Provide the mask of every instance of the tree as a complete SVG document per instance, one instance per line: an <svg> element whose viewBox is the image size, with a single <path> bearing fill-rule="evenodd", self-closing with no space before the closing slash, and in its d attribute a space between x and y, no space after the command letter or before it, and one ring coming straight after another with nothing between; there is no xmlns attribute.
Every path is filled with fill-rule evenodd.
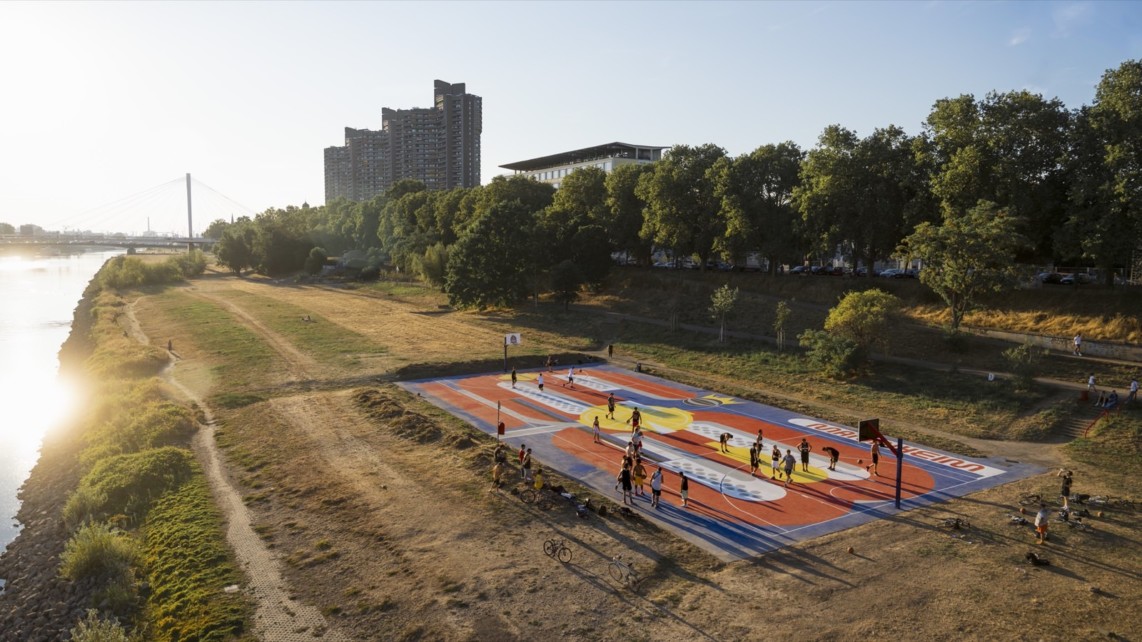
<svg viewBox="0 0 1142 642"><path fill-rule="evenodd" d="M719 342L725 343L725 332L727 316L732 312L736 304L739 290L736 288L731 289L728 283L715 290L711 298L711 305L709 309L711 315L719 324L720 329L719 336Z"/></svg>
<svg viewBox="0 0 1142 642"><path fill-rule="evenodd" d="M983 294L1003 291L1014 282L1015 274L1013 258L1018 250L1027 245L1027 240L1018 233L1019 221L991 202L981 202L965 214L946 216L940 226L927 222L920 224L911 235L903 240L896 253L903 260L919 259L922 263L919 280L938 294L948 306L951 314L951 330L957 331L964 315Z"/></svg>
<svg viewBox="0 0 1142 642"><path fill-rule="evenodd" d="M877 288L864 291L849 292L828 313L824 327L825 331L841 336L851 341L867 353L876 344L884 344L886 340L886 332L891 315L900 307L900 299Z"/></svg>
<svg viewBox="0 0 1142 642"><path fill-rule="evenodd" d="M1094 104L1080 111L1076 118L1073 137L1074 143L1069 167L1070 185L1067 236L1058 243L1071 255L1077 255L1092 261L1102 269L1107 285L1113 285L1113 267L1127 263L1142 244L1142 61L1126 61L1116 69L1107 71L1098 85Z"/></svg>
<svg viewBox="0 0 1142 642"><path fill-rule="evenodd" d="M0 234L7 235L14 235L16 232L16 228L12 224L0 222Z"/></svg>
<svg viewBox="0 0 1142 642"><path fill-rule="evenodd" d="M320 273L326 262L328 255L324 249L320 247L314 247L311 250L304 264L304 270L311 275L316 275Z"/></svg>
<svg viewBox="0 0 1142 642"><path fill-rule="evenodd" d="M644 211L647 204L635 193L642 176L653 171L652 164L629 164L619 166L606 176L605 185L607 193L606 202L608 209L601 224L607 230L610 243L615 249L635 257L640 264L649 265L653 246L651 242L640 237L640 232L644 224Z"/></svg>
<svg viewBox="0 0 1142 642"><path fill-rule="evenodd" d="M530 276L535 272L535 264L529 251L532 244L532 232L535 225L535 209L517 200L494 204L486 208L461 235L449 253L445 289L453 305L484 308L496 305L510 305L527 294Z"/></svg>
<svg viewBox="0 0 1142 642"><path fill-rule="evenodd" d="M443 288L446 279L448 260L448 248L440 242L426 248L424 255L418 260L417 270L421 277L430 284Z"/></svg>
<svg viewBox="0 0 1142 642"><path fill-rule="evenodd" d="M776 306L775 315L773 326L776 338L776 343L779 351L783 351L785 346L785 338L786 324L791 312L788 304L784 301L779 301Z"/></svg>
<svg viewBox="0 0 1142 642"><path fill-rule="evenodd" d="M208 227L201 233L203 237L217 240L221 239L223 233L230 223L223 219L216 219L210 223Z"/></svg>
<svg viewBox="0 0 1142 642"><path fill-rule="evenodd" d="M218 263L233 271L235 275L240 275L243 270L253 267L256 263L256 258L254 250L254 240L256 233L253 223L247 218L227 227L219 240L215 245L215 253Z"/></svg>
<svg viewBox="0 0 1142 642"><path fill-rule="evenodd" d="M851 339L824 331L809 329L798 336L801 347L806 349L806 357L810 364L820 369L826 376L841 378L854 373L867 363L866 352Z"/></svg>
<svg viewBox="0 0 1142 642"><path fill-rule="evenodd" d="M551 286L556 300L564 304L564 310L569 309L569 304L578 298L578 292L583 282L583 276L578 266L572 260L565 260L555 265L551 272Z"/></svg>
<svg viewBox="0 0 1142 642"><path fill-rule="evenodd" d="M712 143L697 147L679 145L672 147L664 159L654 164L653 169L640 178L635 194L647 203L646 214L640 237L653 242L658 246L671 248L679 255L697 254L703 271L712 253L715 240L725 235L725 220L721 213L721 204L715 193L715 181L711 170L719 159L725 157L725 150Z"/></svg>
<svg viewBox="0 0 1142 642"><path fill-rule="evenodd" d="M772 275L781 261L797 245L794 233L794 221L797 214L792 204L793 191L799 183L799 176L803 155L799 147L790 141L774 145L765 145L748 154L732 159L719 159L714 169L716 197L720 199L726 226L725 235L715 241L715 249L744 263L746 253L756 251L769 258L769 271Z"/></svg>

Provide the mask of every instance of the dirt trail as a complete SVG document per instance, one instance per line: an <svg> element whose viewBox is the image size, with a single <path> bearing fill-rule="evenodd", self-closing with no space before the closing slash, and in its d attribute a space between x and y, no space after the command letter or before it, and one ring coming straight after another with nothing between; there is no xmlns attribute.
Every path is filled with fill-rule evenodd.
<svg viewBox="0 0 1142 642"><path fill-rule="evenodd" d="M162 377L200 409L206 419L193 438L192 446L206 474L216 502L223 513L227 539L249 580L246 589L256 601L255 632L261 639L288 642L304 642L319 638L329 641L347 642L348 638L328 629L328 624L318 610L292 599L290 589L282 577L279 564L253 529L252 521L240 494L225 469L214 440L215 424L212 411L196 393L181 383L175 375L176 362L173 358L163 372ZM127 307L126 315L132 336L141 343L150 344L133 311L137 300Z"/></svg>

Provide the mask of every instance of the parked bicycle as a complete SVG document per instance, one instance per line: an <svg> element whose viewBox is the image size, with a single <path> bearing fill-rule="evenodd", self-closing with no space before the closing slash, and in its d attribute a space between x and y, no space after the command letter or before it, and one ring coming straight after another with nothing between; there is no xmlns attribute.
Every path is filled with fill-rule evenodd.
<svg viewBox="0 0 1142 642"><path fill-rule="evenodd" d="M944 528L955 530L970 528L970 523L965 519L957 517L938 518L938 524Z"/></svg>
<svg viewBox="0 0 1142 642"><path fill-rule="evenodd" d="M612 559L608 566L608 572L612 579L625 585L632 591L636 590L638 584L640 579L633 567L633 562L627 562L623 560L621 555L616 555Z"/></svg>
<svg viewBox="0 0 1142 642"><path fill-rule="evenodd" d="M554 506L554 502L549 493L546 493L541 490L537 490L533 488L526 488L519 494L521 501L527 504L533 504L542 510L549 510Z"/></svg>
<svg viewBox="0 0 1142 642"><path fill-rule="evenodd" d="M1030 506L1039 504L1043 501L1040 494L1023 494L1018 501L1021 506Z"/></svg>
<svg viewBox="0 0 1142 642"><path fill-rule="evenodd" d="M566 544L565 540L553 538L548 540L544 544L544 551L547 555L556 559L565 564L569 563L572 559L573 555L572 551Z"/></svg>

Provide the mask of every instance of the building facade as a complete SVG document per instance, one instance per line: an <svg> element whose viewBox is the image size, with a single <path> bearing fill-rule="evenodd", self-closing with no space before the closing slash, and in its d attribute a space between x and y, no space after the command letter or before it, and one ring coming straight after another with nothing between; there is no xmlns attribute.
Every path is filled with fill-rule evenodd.
<svg viewBox="0 0 1142 642"><path fill-rule="evenodd" d="M578 169L586 167L596 167L608 173L624 164L645 164L661 160L662 151L666 147L656 146L634 145L618 142L617 142L501 165L500 167L552 185L557 188L565 177Z"/></svg>
<svg viewBox="0 0 1142 642"><path fill-rule="evenodd" d="M432 190L479 186L480 182L480 140L482 132L482 98L468 93L464 83L451 83L435 80L434 107L403 109L383 108L381 130L345 129L345 146L324 149L326 203L339 197L361 202L383 193L396 182L407 179L419 180Z"/></svg>

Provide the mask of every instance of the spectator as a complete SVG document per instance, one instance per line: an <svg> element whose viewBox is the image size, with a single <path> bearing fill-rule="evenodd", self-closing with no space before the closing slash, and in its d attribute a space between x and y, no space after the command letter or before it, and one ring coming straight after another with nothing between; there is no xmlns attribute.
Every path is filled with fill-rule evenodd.
<svg viewBox="0 0 1142 642"><path fill-rule="evenodd" d="M1135 402L1139 388L1139 384L1136 377L1132 379L1130 384L1128 396L1126 400L1126 404L1131 404Z"/></svg>
<svg viewBox="0 0 1142 642"><path fill-rule="evenodd" d="M1116 390L1111 390L1110 394L1106 398L1104 402L1103 407L1108 410L1111 410L1117 407L1119 399Z"/></svg>

